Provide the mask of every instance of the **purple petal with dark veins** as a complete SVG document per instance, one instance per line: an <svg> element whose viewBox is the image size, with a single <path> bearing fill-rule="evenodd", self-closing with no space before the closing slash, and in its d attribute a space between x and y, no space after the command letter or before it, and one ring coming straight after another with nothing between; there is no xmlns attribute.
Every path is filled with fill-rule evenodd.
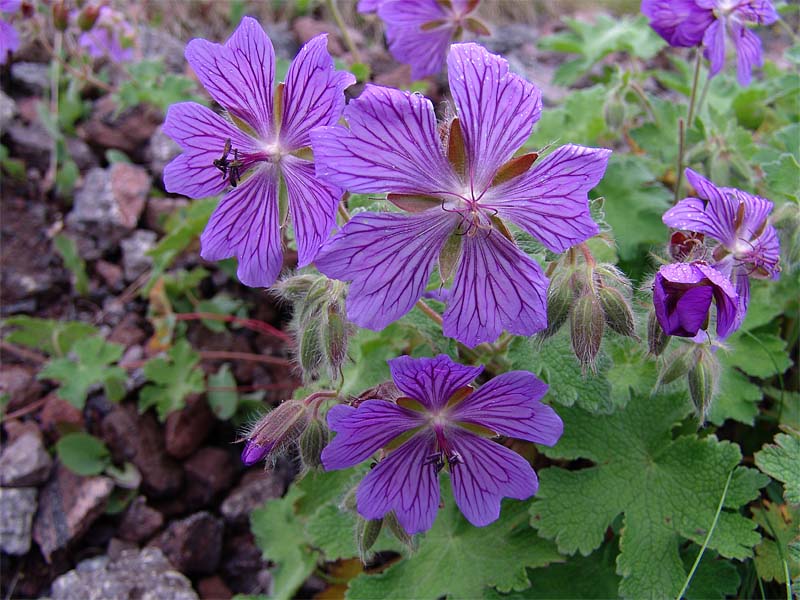
<svg viewBox="0 0 800 600"><path fill-rule="evenodd" d="M641 6L642 13L647 16L653 29L673 47L690 47L699 45L702 41L705 32L715 18L712 10L700 6L693 0L643 0Z"/></svg>
<svg viewBox="0 0 800 600"><path fill-rule="evenodd" d="M730 249L735 244L736 236L735 222L739 203L734 194L727 193L725 189L720 189L711 182L690 169L685 169L687 179L697 192L699 197L709 201L704 207L700 200L693 198L689 198L682 200L674 207L670 209L663 215L662 220L669 227L707 234L719 241Z"/></svg>
<svg viewBox="0 0 800 600"><path fill-rule="evenodd" d="M442 151L433 107L430 101L421 95L367 84L365 91L345 108L344 115L351 129L337 126L316 129L310 134L318 176L349 191L360 193L384 193L435 194L443 190L450 191L457 187L455 175Z"/></svg>
<svg viewBox="0 0 800 600"><path fill-rule="evenodd" d="M491 342L497 339L504 328L510 333L518 335L531 335L545 328L547 324L546 307L546 296L548 281L538 264L522 252L498 231L481 229L473 236L462 236L462 252L451 293L451 300L443 316L443 333L471 347L483 342Z"/></svg>
<svg viewBox="0 0 800 600"><path fill-rule="evenodd" d="M327 34L320 34L305 44L291 64L287 73L283 95L283 110L280 137L281 146L289 151L310 146L309 132L316 127L334 125L340 118L345 105L344 89L356 82L355 76L346 71L336 71L333 60L327 50Z"/></svg>
<svg viewBox="0 0 800 600"><path fill-rule="evenodd" d="M430 529L436 516L440 495L438 476L433 464L426 464L428 458L435 450L435 440L432 432L428 428L414 436L392 452L365 476L356 493L357 510L364 519L380 519L393 509L400 524L409 534L419 533Z"/></svg>
<svg viewBox="0 0 800 600"><path fill-rule="evenodd" d="M721 192L725 194L736 207L737 213L739 209L739 204L744 204L742 221L737 231L737 237L750 240L759 232L764 230L764 224L767 220L774 207L773 203L767 199L744 192L735 188L720 188Z"/></svg>
<svg viewBox="0 0 800 600"><path fill-rule="evenodd" d="M441 354L433 358L413 358L409 356L402 356L388 361L394 383L403 393L418 401L432 411L444 406L457 390L470 384L483 370L483 366L470 367L456 363L447 355Z"/></svg>
<svg viewBox="0 0 800 600"><path fill-rule="evenodd" d="M486 189L497 171L524 143L530 135L533 124L539 119L541 112L541 93L535 86L509 71L507 61L474 43L452 44L448 60L448 79L458 114L466 148L467 165L473 189L477 192Z"/></svg>
<svg viewBox="0 0 800 600"><path fill-rule="evenodd" d="M551 446L557 442L563 431L563 424L560 418L552 408L539 401L547 391L548 386L533 374L526 371L512 371L500 375L491 380L454 407L448 418L452 421L473 423L487 428L499 434Z"/></svg>
<svg viewBox="0 0 800 600"><path fill-rule="evenodd" d="M730 27L732 40L737 54L737 74L738 82L743 86L748 86L751 80L753 67L763 67L762 47L760 37L743 25L738 23L733 22Z"/></svg>
<svg viewBox="0 0 800 600"><path fill-rule="evenodd" d="M216 261L235 256L239 261L237 276L243 284L252 287L266 287L272 285L279 275L283 262L278 211L278 174L275 165L263 164L224 197L213 213L201 237L201 255L205 260Z"/></svg>
<svg viewBox="0 0 800 600"><path fill-rule="evenodd" d="M779 19L779 15L772 4L769 0L747 0L739 2L733 13L742 20L764 25L771 25Z"/></svg>
<svg viewBox="0 0 800 600"><path fill-rule="evenodd" d="M184 152L169 163L164 170L164 182L167 192L180 194L193 198L202 198L218 194L228 187L228 180L214 165L214 160L219 159L222 155L226 139L231 139L231 146L242 151L257 151L257 142L252 138L209 109L192 101L170 105L162 130L182 148Z"/></svg>
<svg viewBox="0 0 800 600"><path fill-rule="evenodd" d="M448 429L446 435L463 462L450 467L451 478L455 500L459 508L469 522L478 527L488 525L499 517L502 498L507 497L523 500L535 494L538 488L538 479L533 469L527 461L519 455L499 444L480 437L465 430L455 429Z"/></svg>
<svg viewBox="0 0 800 600"><path fill-rule="evenodd" d="M703 44L705 47L704 55L710 62L710 68L709 77L713 77L721 71L724 65L725 59L725 21L722 19L717 19L706 29L703 40Z"/></svg>
<svg viewBox="0 0 800 600"><path fill-rule="evenodd" d="M311 263L335 226L335 217L338 203L342 195L342 190L316 177L313 163L291 156L287 156L282 159L281 167L287 189L290 210L294 228L298 252L298 269Z"/></svg>
<svg viewBox="0 0 800 600"><path fill-rule="evenodd" d="M215 100L233 114L245 121L260 137L267 138L274 129L272 119L273 107L274 51L270 40L259 23L251 17L245 17L224 46L201 39L193 39L186 47L185 55L201 82Z"/></svg>
<svg viewBox="0 0 800 600"><path fill-rule="evenodd" d="M346 302L348 319L359 326L378 331L409 312L422 294L444 243L456 225L459 217L436 209L412 215L363 213L356 215L333 237L324 245L315 261L317 268L327 276L345 281L352 281Z"/></svg>
<svg viewBox="0 0 800 600"><path fill-rule="evenodd" d="M591 148L570 144L559 148L539 162L528 172L490 189L479 204L498 211L500 217L510 220L543 243L546 247L555 252L560 252L597 234L600 228L591 218L588 202L588 193L604 176L611 150Z"/></svg>
<svg viewBox="0 0 800 600"><path fill-rule="evenodd" d="M328 418L329 426L338 434L322 451L322 461L326 470L336 470L350 467L367 459L398 436L411 429L422 426L425 422L423 415L384 400L369 400L362 402L357 409L335 411L333 417Z"/></svg>

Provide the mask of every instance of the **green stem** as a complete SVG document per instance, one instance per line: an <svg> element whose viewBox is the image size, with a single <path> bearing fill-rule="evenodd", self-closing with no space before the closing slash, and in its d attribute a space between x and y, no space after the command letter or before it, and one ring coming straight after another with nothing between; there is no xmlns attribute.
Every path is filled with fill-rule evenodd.
<svg viewBox="0 0 800 600"><path fill-rule="evenodd" d="M717 524L726 498L729 487L735 468L730 471L721 497L712 523L701 548L687 577L682 588L676 597L676 600L682 599L697 569Z"/></svg>
<svg viewBox="0 0 800 600"><path fill-rule="evenodd" d="M361 63L361 59L358 50L349 33L338 7L336 0L327 0L326 4L341 33L342 38L350 53L354 63Z"/></svg>
<svg viewBox="0 0 800 600"><path fill-rule="evenodd" d="M59 31L55 32L53 55L56 59L52 65L51 69L50 88L50 114L52 115L55 126L58 127L59 102L59 93L61 70L61 59L63 40L63 33ZM59 136L53 136L50 161L46 178L47 186L54 185L58 167L58 148Z"/></svg>
<svg viewBox="0 0 800 600"><path fill-rule="evenodd" d="M684 156L686 139L686 129L691 128L695 111L695 104L701 66L702 56L698 48L696 52L695 66L692 86L690 96L687 121L679 120L679 149L677 165L676 181L673 204L677 204L679 199L683 176L684 162Z"/></svg>

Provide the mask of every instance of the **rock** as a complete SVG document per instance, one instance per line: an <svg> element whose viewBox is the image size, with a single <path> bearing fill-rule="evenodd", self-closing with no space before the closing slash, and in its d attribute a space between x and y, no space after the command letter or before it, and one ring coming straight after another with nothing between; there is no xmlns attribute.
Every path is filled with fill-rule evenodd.
<svg viewBox="0 0 800 600"><path fill-rule="evenodd" d="M176 568L182 572L189 574L209 574L214 572L219 564L221 553L224 527L222 521L204 510L181 520L174 521L154 540L148 545L160 548Z"/></svg>
<svg viewBox="0 0 800 600"><path fill-rule="evenodd" d="M11 444L22 436L30 434L41 437L42 433L37 423L30 420L8 419L6 418L3 422L3 428L5 431L7 436L6 443Z"/></svg>
<svg viewBox="0 0 800 600"><path fill-rule="evenodd" d="M6 133L7 128L19 111L15 101L0 90L0 133Z"/></svg>
<svg viewBox="0 0 800 600"><path fill-rule="evenodd" d="M0 394L5 394L9 399L6 411L10 412L22 407L40 397L43 386L35 377L32 369L23 365L5 364L0 372Z"/></svg>
<svg viewBox="0 0 800 600"><path fill-rule="evenodd" d="M50 85L50 79L48 71L48 65L45 63L21 62L16 62L11 65L11 73L12 81L22 89L28 92L39 95L43 95Z"/></svg>
<svg viewBox="0 0 800 600"><path fill-rule="evenodd" d="M31 543L31 529L33 518L37 509L37 488L0 488L0 550L5 553L15 555L24 555L29 551Z"/></svg>
<svg viewBox="0 0 800 600"><path fill-rule="evenodd" d="M213 600L227 600L232 598L233 594L220 576L216 576L207 577L199 580L197 586L200 597L204 599Z"/></svg>
<svg viewBox="0 0 800 600"><path fill-rule="evenodd" d="M261 550L257 547L252 533L247 533L228 538L225 543L221 571L232 590L237 593L252 594L269 593L271 585L271 576L267 568L267 563L263 558Z"/></svg>
<svg viewBox="0 0 800 600"><path fill-rule="evenodd" d="M123 540L116 538L112 538L108 541L107 550L107 554L110 560L117 560L124 552L133 550L138 552L139 548L136 543Z"/></svg>
<svg viewBox="0 0 800 600"><path fill-rule="evenodd" d="M244 524L248 522L250 514L255 508L262 505L269 499L282 497L285 489L285 479L282 474L272 470L250 470L242 479L239 485L226 497L221 506L220 510L225 519L231 523Z"/></svg>
<svg viewBox="0 0 800 600"><path fill-rule="evenodd" d="M114 326L107 340L123 345L127 348L133 346L143 343L147 338L147 334L139 326L140 317L136 312L131 312L126 314L118 324Z"/></svg>
<svg viewBox="0 0 800 600"><path fill-rule="evenodd" d="M78 133L82 139L96 147L118 149L130 155L135 153L139 147L149 140L158 125L163 122L163 116L159 111L144 105L129 109L117 115L117 107L113 99L109 94L95 101L90 119L78 127Z"/></svg>
<svg viewBox="0 0 800 600"><path fill-rule="evenodd" d="M120 523L119 528L117 533L122 540L138 543L142 543L154 535L161 527L164 521L162 514L156 510L148 506L145 497L139 495L130 505L126 511Z"/></svg>
<svg viewBox="0 0 800 600"><path fill-rule="evenodd" d="M139 26L137 30L138 34L138 40L144 60L162 60L168 71L178 74L182 74L187 66L184 57L184 50L185 44L180 40L172 36L161 28L153 28L145 26Z"/></svg>
<svg viewBox="0 0 800 600"><path fill-rule="evenodd" d="M180 146L164 133L160 125L151 137L146 151L146 155L150 168L151 173L159 179L163 176L164 167L174 158L182 152Z"/></svg>
<svg viewBox="0 0 800 600"><path fill-rule="evenodd" d="M159 426L151 411L140 416L133 405L118 405L103 419L101 427L103 438L117 461L130 461L138 468L142 476L142 490L150 497L162 497L174 494L179 490L182 484L182 472L180 466L165 453L164 445Z"/></svg>
<svg viewBox="0 0 800 600"><path fill-rule="evenodd" d="M188 201L184 198L168 197L151 197L148 201L145 213L145 224L147 228L160 233L164 234L164 223L168 217L170 215L180 208L188 205Z"/></svg>
<svg viewBox="0 0 800 600"><path fill-rule="evenodd" d="M297 55L300 47L294 34L289 28L286 22L272 23L265 22L263 25L269 37L272 42L276 57L291 60Z"/></svg>
<svg viewBox="0 0 800 600"><path fill-rule="evenodd" d="M167 418L165 423L164 436L167 453L176 458L183 459L187 457L203 444L215 421L214 415L201 395L192 395L187 398L185 407L179 411L170 414Z"/></svg>
<svg viewBox="0 0 800 600"><path fill-rule="evenodd" d="M123 550L116 559L106 556L96 557L82 562L73 570L57 578L52 585L51 596L54 600L197 600L198 596L185 576L175 570L161 551L155 548L147 548L142 550Z"/></svg>
<svg viewBox="0 0 800 600"><path fill-rule="evenodd" d="M20 487L37 486L45 482L48 478L52 463L52 459L44 447L40 437L32 433L26 433L7 446L0 456L0 485L10 487Z"/></svg>
<svg viewBox="0 0 800 600"><path fill-rule="evenodd" d="M27 125L17 122L10 124L5 132L9 137L14 154L23 160L29 166L37 167L41 172L48 168L53 143L50 134L41 123L35 122Z"/></svg>
<svg viewBox="0 0 800 600"><path fill-rule="evenodd" d="M57 464L54 474L42 491L39 500L39 509L33 526L33 538L38 543L45 558L49 560L53 553L64 548L82 536L103 512L115 484L110 478L101 476L89 477L82 477L72 472L61 464Z"/></svg>
<svg viewBox="0 0 800 600"><path fill-rule="evenodd" d="M142 229L135 231L133 235L121 241L122 260L125 279L130 282L134 281L152 265L152 258L147 253L156 245L157 239L157 233Z"/></svg>
<svg viewBox="0 0 800 600"><path fill-rule="evenodd" d="M110 289L115 291L121 289L123 282L123 269L117 265L101 259L96 262L94 266L96 272L103 280Z"/></svg>
<svg viewBox="0 0 800 600"><path fill-rule="evenodd" d="M327 48L331 55L336 56L341 56L344 52L344 48L339 38L338 28L334 25L313 18L308 16L301 16L293 21L292 28L300 43L304 44L318 35L324 33L328 33L328 41ZM352 36L354 32L349 30Z"/></svg>
<svg viewBox="0 0 800 600"><path fill-rule="evenodd" d="M104 252L114 247L126 234L134 229L144 209L152 181L144 168L135 165L124 163L115 163L106 169L94 168L89 170L84 180L83 186L76 192L74 206L67 218L68 225L83 234L94 238L100 251Z"/></svg>
<svg viewBox="0 0 800 600"><path fill-rule="evenodd" d="M56 440L66 433L80 430L83 425L83 417L81 411L68 402L58 397L55 393L49 394L40 414L40 421L43 432L52 440Z"/></svg>
<svg viewBox="0 0 800 600"><path fill-rule="evenodd" d="M237 472L237 462L230 452L221 448L213 447L206 447L200 449L184 463L186 486L185 495L190 506L206 506L231 487Z"/></svg>
<svg viewBox="0 0 800 600"><path fill-rule="evenodd" d="M527 44L536 44L540 37L539 32L531 24L512 23L492 28L492 35L488 37L480 37L480 43L493 53L506 55L512 53L521 47Z"/></svg>

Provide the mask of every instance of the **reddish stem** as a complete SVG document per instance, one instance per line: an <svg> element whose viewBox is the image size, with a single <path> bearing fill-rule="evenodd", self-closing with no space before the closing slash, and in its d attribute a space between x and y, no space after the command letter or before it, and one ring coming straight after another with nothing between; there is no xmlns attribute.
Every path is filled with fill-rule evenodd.
<svg viewBox="0 0 800 600"><path fill-rule="evenodd" d="M212 320L233 323L269 336L275 337L286 343L291 343L291 338L286 333L263 321L252 319L245 319L229 315L223 315L215 313L199 312L191 313L178 313L174 315L176 320L180 321L199 320Z"/></svg>

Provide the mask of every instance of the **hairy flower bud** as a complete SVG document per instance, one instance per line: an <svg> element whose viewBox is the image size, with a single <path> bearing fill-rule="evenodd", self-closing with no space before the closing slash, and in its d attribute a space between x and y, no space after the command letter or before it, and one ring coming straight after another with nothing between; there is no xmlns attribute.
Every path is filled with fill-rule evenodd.
<svg viewBox="0 0 800 600"><path fill-rule="evenodd" d="M326 425L317 418L311 420L307 428L304 430L299 439L300 456L304 466L308 468L318 468L322 465L321 456L322 451L329 441L329 431Z"/></svg>
<svg viewBox="0 0 800 600"><path fill-rule="evenodd" d="M691 368L694 357L694 350L684 345L671 353L662 364L656 384L657 387L670 384L679 378L685 376Z"/></svg>
<svg viewBox="0 0 800 600"><path fill-rule="evenodd" d="M376 542L382 528L384 519L378 519L368 520L358 517L357 520L355 533L357 546L362 563L367 564L369 557L369 550Z"/></svg>
<svg viewBox="0 0 800 600"><path fill-rule="evenodd" d="M414 550L414 541L412 536L406 532L399 522L394 511L390 511L385 515L384 520L385 523L394 537L410 550Z"/></svg>
<svg viewBox="0 0 800 600"><path fill-rule="evenodd" d="M78 27L84 32L91 30L94 26L100 14L100 7L93 4L89 4L80 11L77 20Z"/></svg>
<svg viewBox="0 0 800 600"><path fill-rule="evenodd" d="M574 297L573 290L569 277L554 277L550 283L547 294L547 328L539 334L542 339L548 338L557 333L564 323L569 315L571 305Z"/></svg>
<svg viewBox="0 0 800 600"><path fill-rule="evenodd" d="M328 309L326 324L321 331L325 366L331 379L337 378L347 358L348 339L352 328L348 323L344 315L344 307L333 303Z"/></svg>
<svg viewBox="0 0 800 600"><path fill-rule="evenodd" d="M606 324L614 331L622 335L636 338L633 312L631 307L621 292L616 289L609 287L603 287L599 289L598 295L605 317Z"/></svg>
<svg viewBox="0 0 800 600"><path fill-rule="evenodd" d="M308 407L303 400L287 400L261 418L245 438L247 442L242 455L242 460L247 466L273 455L298 439L309 424L310 418Z"/></svg>
<svg viewBox="0 0 800 600"><path fill-rule="evenodd" d="M603 336L605 317L600 301L594 293L588 292L578 297L572 308L570 319L572 346L574 352L584 368L588 367L594 371L596 357L599 351Z"/></svg>
<svg viewBox="0 0 800 600"><path fill-rule="evenodd" d="M699 346L693 353L693 364L687 375L690 396L702 423L705 419L713 401L719 372L719 364L711 349L707 346Z"/></svg>
<svg viewBox="0 0 800 600"><path fill-rule="evenodd" d="M272 289L280 297L290 302L295 302L305 298L312 285L318 278L318 276L312 275L293 275L276 282Z"/></svg>
<svg viewBox="0 0 800 600"><path fill-rule="evenodd" d="M648 317L648 321L647 336L649 352L654 356L658 356L662 354L669 342L670 338L662 329L654 310L651 310Z"/></svg>
<svg viewBox="0 0 800 600"><path fill-rule="evenodd" d="M60 0L53 4L52 10L53 22L55 29L62 32L66 30L69 25L69 10L63 0Z"/></svg>

